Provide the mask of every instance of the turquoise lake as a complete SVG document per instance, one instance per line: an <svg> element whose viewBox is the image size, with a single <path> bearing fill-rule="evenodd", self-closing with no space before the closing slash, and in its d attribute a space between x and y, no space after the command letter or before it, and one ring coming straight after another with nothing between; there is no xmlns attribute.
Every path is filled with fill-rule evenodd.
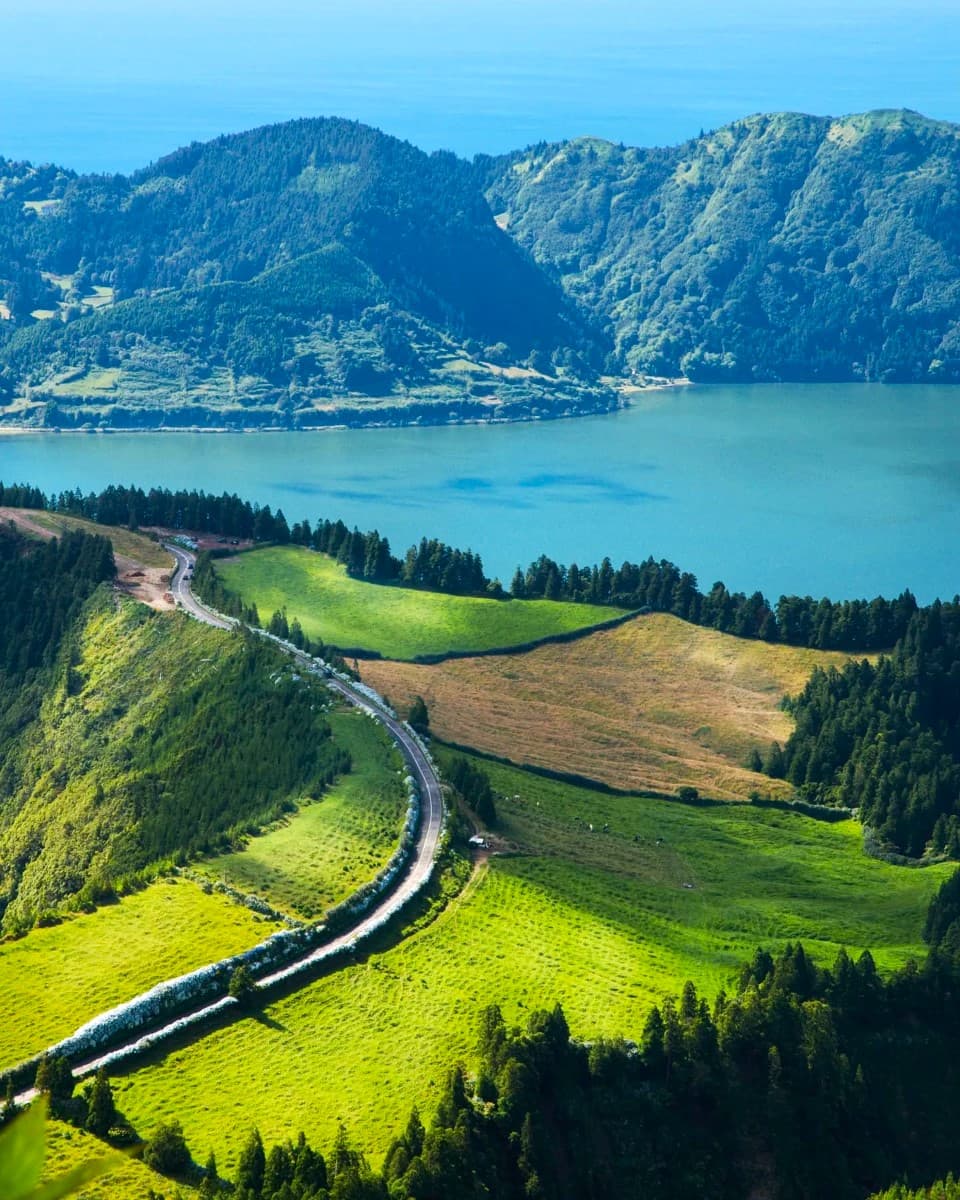
<svg viewBox="0 0 960 1200"><path fill-rule="evenodd" d="M651 394L630 410L608 416L529 424L263 434L10 435L0 438L0 480L33 482L48 492L68 488L99 489L110 482L224 490L282 509L289 520L335 518L386 534L397 552L426 534L481 553L488 571L508 580L515 567L543 553L567 563L666 557L695 574L706 589L719 578L732 588L841 597L893 595L908 587L924 602L960 592L960 388L929 386L759 386L699 387Z"/></svg>

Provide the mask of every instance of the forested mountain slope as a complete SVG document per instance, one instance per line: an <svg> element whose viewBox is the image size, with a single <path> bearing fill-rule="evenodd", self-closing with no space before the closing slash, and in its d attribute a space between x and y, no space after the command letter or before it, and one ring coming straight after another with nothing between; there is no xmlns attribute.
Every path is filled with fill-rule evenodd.
<svg viewBox="0 0 960 1200"><path fill-rule="evenodd" d="M118 881L160 861L228 844L230 834L278 814L304 794L316 794L349 764L349 756L334 743L324 712L329 694L319 681L294 678L290 664L268 644L238 634L229 637L179 616L163 616L98 586L109 557L109 543L82 535L69 536L37 548L4 536L0 576L0 599L5 617L0 634L0 931L28 928L47 911L69 902L89 903L109 894Z"/></svg>
<svg viewBox="0 0 960 1200"><path fill-rule="evenodd" d="M0 363L8 397L33 386L31 398L60 406L48 424L72 425L68 410L85 406L87 422L101 419L92 409L118 406L112 424L159 423L161 399L180 409L240 409L220 423L269 424L252 410L269 408L289 425L295 412L314 416L324 401L347 396L432 400L496 399L499 386L514 393L513 383L479 365L482 354L501 365L525 361L536 350L548 366L554 351L578 369L602 358L598 342L559 289L496 225L469 165L451 154L431 154L351 121L326 119L289 122L184 148L131 177L80 177L0 162L0 290L11 318L0 322ZM526 388L553 398L557 380L528 376Z"/></svg>
<svg viewBox="0 0 960 1200"><path fill-rule="evenodd" d="M789 703L797 724L781 755L775 746L765 768L772 774L785 776L806 799L857 808L862 821L893 849L917 858L926 851L960 856L960 603L937 603L914 614L891 654L875 663L853 661L841 671L816 669L800 695Z"/></svg>
<svg viewBox="0 0 960 1200"><path fill-rule="evenodd" d="M585 138L476 162L498 221L607 329L618 364L656 373L682 372L702 380L959 380L960 372L960 128L906 111L883 111L837 119L791 114L753 116L670 149L636 149Z"/></svg>
<svg viewBox="0 0 960 1200"><path fill-rule="evenodd" d="M449 153L428 154L368 127L338 119L299 120L188 146L130 177L87 176L0 159L0 421L67 428L178 425L307 428L333 424L568 415L616 408L620 393L598 373L689 377L702 380L960 381L960 128L903 110L834 118L786 114L751 117L673 148L635 149L586 138L466 162Z"/></svg>

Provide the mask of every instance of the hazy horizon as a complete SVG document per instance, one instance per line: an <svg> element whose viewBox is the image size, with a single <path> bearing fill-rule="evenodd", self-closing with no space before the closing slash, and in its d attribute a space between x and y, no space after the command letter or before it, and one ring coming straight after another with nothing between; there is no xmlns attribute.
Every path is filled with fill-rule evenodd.
<svg viewBox="0 0 960 1200"><path fill-rule="evenodd" d="M960 7L945 0L925 0L909 7L901 0L814 0L802 10L774 11L757 0L732 0L720 14L702 0L678 0L670 5L601 0L591 5L477 0L454 6L431 0L396 6L381 0L278 0L268 7L250 0L156 1L132 8L123 0L90 0L80 9L64 0L5 0L0 17L0 43L5 49L5 101L0 117L0 157L56 162L78 170L129 171L191 141L302 116L338 115L363 121L429 149L498 153L530 143L588 134L639 145L671 144L754 112L788 110L835 115L875 108L914 108L933 118L960 120L957 68L960 57Z"/></svg>

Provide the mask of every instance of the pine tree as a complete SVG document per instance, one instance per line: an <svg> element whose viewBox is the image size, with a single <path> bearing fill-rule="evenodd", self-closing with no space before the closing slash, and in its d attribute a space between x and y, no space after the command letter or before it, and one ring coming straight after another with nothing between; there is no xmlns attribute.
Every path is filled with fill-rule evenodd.
<svg viewBox="0 0 960 1200"><path fill-rule="evenodd" d="M62 1056L45 1056L38 1064L35 1081L35 1086L38 1092L45 1093L49 1096L51 1114L62 1116L73 1095L74 1079L69 1062Z"/></svg>
<svg viewBox="0 0 960 1200"><path fill-rule="evenodd" d="M206 1162L204 1170L204 1177L199 1190L199 1194L202 1200L211 1200L221 1194L221 1189L214 1152L211 1151Z"/></svg>
<svg viewBox="0 0 960 1200"><path fill-rule="evenodd" d="M249 1008L255 1005L258 993L258 989L248 968L242 962L232 973L228 989L228 995L237 1000L242 1007Z"/></svg>
<svg viewBox="0 0 960 1200"><path fill-rule="evenodd" d="M294 1165L290 1147L277 1144L272 1147L266 1159L263 1188L263 1194L267 1197L272 1197L286 1185L292 1183L294 1176Z"/></svg>
<svg viewBox="0 0 960 1200"><path fill-rule="evenodd" d="M302 1131L293 1152L294 1166L293 1189L297 1196L308 1197L326 1190L327 1186L327 1177L326 1164L322 1155L310 1147Z"/></svg>
<svg viewBox="0 0 960 1200"><path fill-rule="evenodd" d="M88 1095L88 1104L85 1128L90 1132L101 1138L105 1137L116 1121L117 1114L111 1086L105 1068L101 1067L97 1072Z"/></svg>
<svg viewBox="0 0 960 1200"><path fill-rule="evenodd" d="M258 1130L254 1129L250 1135L241 1153L237 1170L236 1183L237 1195L246 1200L258 1200L262 1193L266 1163L266 1159L262 1140Z"/></svg>

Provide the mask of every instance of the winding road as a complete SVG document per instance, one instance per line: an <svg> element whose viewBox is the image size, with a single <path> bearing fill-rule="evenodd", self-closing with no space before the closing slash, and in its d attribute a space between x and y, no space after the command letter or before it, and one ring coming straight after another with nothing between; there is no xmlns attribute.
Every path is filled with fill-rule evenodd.
<svg viewBox="0 0 960 1200"><path fill-rule="evenodd" d="M291 981L302 974L307 981L313 968L351 947L393 917L426 883L431 876L443 828L443 800L439 778L431 761L411 732L376 700L335 675L326 678L327 685L347 701L384 725L400 750L419 790L421 807L419 831L411 857L399 880L363 915L349 929L323 945L300 956L282 968L257 980L258 987L268 988ZM73 1067L77 1080L105 1067L114 1067L172 1037L194 1028L198 1031L210 1020L238 1005L236 1000L228 997L200 1005L165 1025ZM164 544L177 561L170 586L176 605L198 621L226 631L241 624L209 609L192 592L190 584L196 556L177 545ZM261 630L253 630L284 648L304 669L316 672L317 662ZM18 1103L28 1103L35 1093L32 1089L15 1097Z"/></svg>
<svg viewBox="0 0 960 1200"><path fill-rule="evenodd" d="M341 948L377 926L399 909L422 887L432 872L443 825L443 800L439 778L433 765L409 729L369 695L354 688L338 676L327 676L327 685L351 704L380 722L391 735L401 752L418 787L421 800L420 833L409 864L402 879L381 902L348 932L285 969L260 981L265 986L278 982L302 962L318 961L337 948ZM171 591L177 604L193 618L219 629L233 629L239 622L226 618L207 607L193 593L189 584L196 558L193 554L177 546L165 543L165 548L174 555L176 566L171 582ZM316 670L316 661L261 630L253 630L280 646L305 669Z"/></svg>

